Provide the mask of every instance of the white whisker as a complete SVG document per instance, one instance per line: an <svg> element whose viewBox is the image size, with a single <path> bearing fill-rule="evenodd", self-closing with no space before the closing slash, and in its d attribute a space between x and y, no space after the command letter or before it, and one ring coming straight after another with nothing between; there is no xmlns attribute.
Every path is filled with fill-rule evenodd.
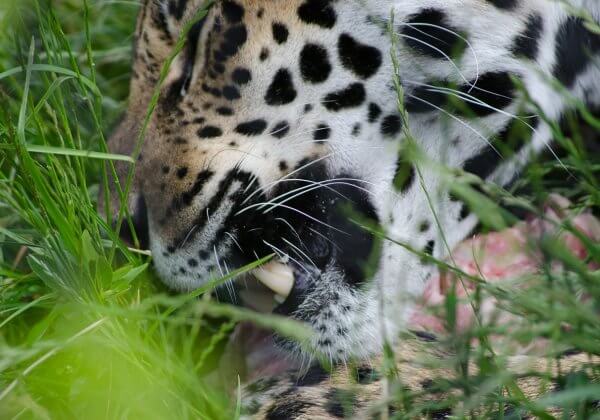
<svg viewBox="0 0 600 420"><path fill-rule="evenodd" d="M346 200L350 200L338 191L329 187L332 185L345 185L354 187L370 195L374 194L366 189L348 182L338 182L338 180L344 180L344 178L334 178L332 179L317 182L303 179L285 180L290 181L303 182L308 184L279 195L266 202L256 203L248 206L240 210L236 213L236 216L252 208L256 208L261 209L265 207L270 206L264 213L271 211L277 204L276 200L279 200L284 197L289 197L278 203L285 203L304 194L320 188L326 188L335 193ZM290 194L296 194L291 196Z"/></svg>
<svg viewBox="0 0 600 420"><path fill-rule="evenodd" d="M285 242L293 248L293 251L302 258L303 257L309 262L316 268L317 267L313 260L305 253L292 243L286 239L282 238L284 242Z"/></svg>
<svg viewBox="0 0 600 420"><path fill-rule="evenodd" d="M467 84L471 84L467 78L463 74L459 68L456 64L453 59L451 59L448 55L438 48L424 41L414 37L404 34L398 33L399 36L406 39L410 39L419 43L425 45L434 50L444 57L448 62L452 64L452 65L460 76L465 82Z"/></svg>
<svg viewBox="0 0 600 420"><path fill-rule="evenodd" d="M471 88L469 91L475 86L479 78L479 63L476 51L472 45L469 40L460 34L448 28L442 26L429 23L421 22L415 22L411 23L400 23L399 26L406 26L411 27L425 35L432 36L421 30L415 27L421 26L426 27L431 27L442 30L455 36L459 38L464 42L465 42L469 49L472 53L475 63L475 71L476 73L474 82L472 84L461 75L463 78ZM433 37L438 40L440 39Z"/></svg>
<svg viewBox="0 0 600 420"><path fill-rule="evenodd" d="M341 249L329 238L320 232L312 228L309 228L309 230L323 238L323 239L327 241L335 248L339 250Z"/></svg>
<svg viewBox="0 0 600 420"><path fill-rule="evenodd" d="M291 256L272 244L265 240L261 241L275 251L276 254L282 259L289 259L296 263L298 267L305 271L309 275L309 271L297 260L292 257Z"/></svg>
<svg viewBox="0 0 600 420"><path fill-rule="evenodd" d="M193 225L192 227L186 235L181 243L177 245L178 246L176 247L180 249L184 247L188 240L192 235L198 227L197 225Z"/></svg>
<svg viewBox="0 0 600 420"><path fill-rule="evenodd" d="M300 243L302 244L302 241L296 229L286 220L282 218L278 217L279 218L275 218L275 220L280 221L287 225L294 234Z"/></svg>
<svg viewBox="0 0 600 420"><path fill-rule="evenodd" d="M231 300L234 303L236 303L235 292L233 288L231 280L227 280L224 284L227 290ZM219 259L217 250L216 245L213 245L213 250L215 258L216 263L220 273L221 277L225 277L225 274L221 266L220 260Z"/></svg>
<svg viewBox="0 0 600 420"><path fill-rule="evenodd" d="M422 102L434 108L447 115L451 118L457 121L464 126L474 133L480 138L489 146L500 156L502 156L489 141L487 137L486 137L480 133L470 125L463 120L459 118L447 111L442 108L435 105L428 101L418 97L410 94L405 94L412 98Z"/></svg>
<svg viewBox="0 0 600 420"><path fill-rule="evenodd" d="M341 233L347 235L347 232L342 231L316 218L312 216L293 207L281 204L278 204L277 207L281 207L295 212L305 217L331 229Z"/></svg>
<svg viewBox="0 0 600 420"><path fill-rule="evenodd" d="M226 234L234 243L240 251L241 252L243 253L244 252L238 241L236 239L230 232L225 232L225 236Z"/></svg>
<svg viewBox="0 0 600 420"><path fill-rule="evenodd" d="M440 93L450 95L458 98L466 102L484 107L498 113L515 119L519 118L518 116L507 112L499 108L494 107L490 105L482 100L475 97L469 94L462 92L458 90L444 87L439 87L423 83L416 82L412 82L412 84L427 87L427 91L432 92ZM480 89L481 91L496 95L508 99L509 97L492 92L486 90Z"/></svg>

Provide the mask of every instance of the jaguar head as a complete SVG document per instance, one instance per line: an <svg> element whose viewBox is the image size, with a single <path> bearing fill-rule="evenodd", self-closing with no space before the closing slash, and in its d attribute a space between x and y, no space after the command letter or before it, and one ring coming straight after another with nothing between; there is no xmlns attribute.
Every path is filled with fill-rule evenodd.
<svg viewBox="0 0 600 420"><path fill-rule="evenodd" d="M145 128L129 204L142 238L147 236L157 272L165 283L176 290L189 291L260 258L273 254L271 261L251 274L275 293L271 311L308 323L316 332L310 347L334 359L368 355L380 346L378 283L385 261L393 261L392 252L366 227L376 226L389 217L389 206L398 198L390 191L396 168L397 140L401 130L401 119L396 110L396 93L391 86L390 39L357 3L319 0L267 1L222 1L214 4L203 19L192 23L203 5L198 1L148 1L141 11L137 28L129 110L110 142L112 152L132 154L162 68L181 36L186 44L170 65L155 109ZM257 306L248 278L221 286L218 297ZM295 351L295 344L282 340L282 345ZM117 167L122 180L128 168Z"/></svg>

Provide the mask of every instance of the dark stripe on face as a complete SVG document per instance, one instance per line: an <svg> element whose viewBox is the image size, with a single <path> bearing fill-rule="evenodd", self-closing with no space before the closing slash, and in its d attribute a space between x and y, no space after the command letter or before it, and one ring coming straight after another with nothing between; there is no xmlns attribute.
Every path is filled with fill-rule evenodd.
<svg viewBox="0 0 600 420"><path fill-rule="evenodd" d="M177 249L185 240L188 243L194 243L194 237L201 233L208 221L207 212L215 211L222 203L225 198L229 195L233 195L244 190L244 186L246 186L250 183L252 178L250 174L242 171L231 170L219 184L216 192L205 207L198 211L197 216L188 229L183 230L183 234L174 240L171 247ZM194 188L193 192L199 193L206 182L206 180ZM242 185L235 191L230 191L232 184L237 181ZM232 208L230 208L228 219L232 214ZM223 223L223 228L227 228L227 223ZM193 225L194 228L193 233L189 234ZM209 178L213 176L212 171ZM212 252L212 246L209 251Z"/></svg>
<svg viewBox="0 0 600 420"><path fill-rule="evenodd" d="M176 211L181 209L185 206L189 206L194 198L200 193L206 183L212 179L214 172L207 170L199 173L198 174L191 188L182 194L173 201L171 208Z"/></svg>
<svg viewBox="0 0 600 420"><path fill-rule="evenodd" d="M162 110L166 112L176 106L181 99L182 98L181 93L188 90L191 80L197 52L199 38L205 21L203 18L202 20L193 25L187 36L187 42L184 54L183 70L181 76L170 85L165 98L161 103Z"/></svg>
<svg viewBox="0 0 600 420"><path fill-rule="evenodd" d="M272 249L267 249L262 241L262 234L264 225L272 226L276 224L271 215L255 211L250 211L238 214L239 210L257 203L264 203L267 199L264 193L260 191L258 182L253 182L253 176L248 172L231 170L226 178L233 177L235 182L240 182L241 186L226 197L230 202L228 214L210 242L201 250L199 254L209 255L213 253L213 249L225 241L230 239L232 234L236 239L236 243L227 250L223 251L221 257L234 266L240 266L256 260L257 256L262 257L272 253ZM215 201L213 208L217 208L219 204ZM245 200L251 196L251 200Z"/></svg>

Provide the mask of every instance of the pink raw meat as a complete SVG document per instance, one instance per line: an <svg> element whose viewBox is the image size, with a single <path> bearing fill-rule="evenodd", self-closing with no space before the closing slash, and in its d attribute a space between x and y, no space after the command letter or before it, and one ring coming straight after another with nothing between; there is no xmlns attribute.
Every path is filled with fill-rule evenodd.
<svg viewBox="0 0 600 420"><path fill-rule="evenodd" d="M474 236L458 245L452 253L452 264L463 272L487 282L505 281L537 273L543 261L538 244L544 235L554 235L577 259L584 260L588 257L585 245L573 234L561 228L560 224L567 220L580 232L594 242L600 242L600 221L590 213L575 214L570 210L571 204L566 198L553 194L546 205L544 218L534 218L519 223L513 227L503 231ZM442 317L433 314L432 310L444 303L446 293L450 290L455 281L457 298L464 298L475 289L475 284L466 278L460 281L454 273L444 273L436 276L427 283L422 303L417 309L411 319L411 329L425 329L441 333L445 331ZM463 331L473 325L474 313L471 305L467 303L458 304L456 316L458 330ZM495 302L490 298L486 298L482 304L481 313L483 317L491 316L495 309ZM593 270L600 268L598 262L591 262L588 267ZM560 269L557 263L554 268Z"/></svg>
<svg viewBox="0 0 600 420"><path fill-rule="evenodd" d="M580 232L594 242L600 242L600 221L589 213L574 214L570 209L571 203L564 197L552 195L546 205L544 218L532 218L504 231L475 236L459 244L452 253L453 262L461 271L487 282L509 281L523 276L537 273L541 266L542 258L537 244L544 235L555 235L572 254L583 261L587 256L586 248L576 236L560 228L561 223L567 220ZM271 332L259 329L248 323L238 325L233 341L233 347L242 353L245 360L249 380L276 375L290 369L295 369L299 367L293 359L287 357L274 346ZM460 283L454 274L444 273L436 276L427 283L421 304L417 308L409 322L409 328L413 330L428 330L440 335L445 333L443 310L443 302L455 281L457 298L464 298L475 289L475 285L467 279ZM474 322L474 313L471 305L463 301L458 304L456 318L458 331L466 331ZM487 297L483 301L479 312L485 320L494 315L496 320L503 322L514 320L515 316L507 313L498 313L494 299ZM598 261L589 264L590 269L599 269ZM533 346L538 347L544 340L536 340Z"/></svg>

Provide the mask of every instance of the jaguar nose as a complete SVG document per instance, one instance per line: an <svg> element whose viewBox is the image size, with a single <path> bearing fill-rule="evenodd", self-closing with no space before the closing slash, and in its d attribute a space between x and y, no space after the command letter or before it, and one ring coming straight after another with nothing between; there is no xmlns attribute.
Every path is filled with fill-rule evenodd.
<svg viewBox="0 0 600 420"><path fill-rule="evenodd" d="M140 194L137 198L131 209L130 207L131 214L130 214L133 227L136 236L138 240L140 249L148 249L149 245L148 215L145 201L143 196ZM127 244L131 246L135 246L134 236L127 220L123 220L119 233L121 239Z"/></svg>

